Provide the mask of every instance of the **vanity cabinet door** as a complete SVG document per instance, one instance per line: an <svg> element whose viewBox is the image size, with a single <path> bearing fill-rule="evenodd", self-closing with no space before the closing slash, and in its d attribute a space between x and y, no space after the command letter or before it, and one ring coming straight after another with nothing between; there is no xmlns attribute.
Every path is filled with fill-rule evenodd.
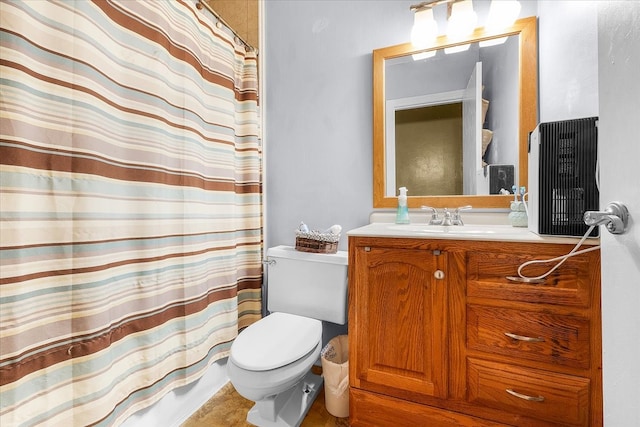
<svg viewBox="0 0 640 427"><path fill-rule="evenodd" d="M447 256L445 252L421 249L407 249L376 247L355 247L355 276L351 282L350 304L352 308L349 321L352 351L352 384L359 388L409 400L425 396L446 397L447 393L447 338Z"/></svg>

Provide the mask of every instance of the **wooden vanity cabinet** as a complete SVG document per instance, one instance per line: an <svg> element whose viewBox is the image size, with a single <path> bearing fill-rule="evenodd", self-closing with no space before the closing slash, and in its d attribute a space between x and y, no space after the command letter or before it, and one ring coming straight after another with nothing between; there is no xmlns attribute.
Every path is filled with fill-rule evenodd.
<svg viewBox="0 0 640 427"><path fill-rule="evenodd" d="M568 259L539 285L510 280L522 263L534 259L548 259L569 253L574 244L500 242L349 236L349 255L350 424L359 426L602 426L600 280L600 256L597 250ZM529 267L523 272L530 276L540 275L556 263Z"/></svg>

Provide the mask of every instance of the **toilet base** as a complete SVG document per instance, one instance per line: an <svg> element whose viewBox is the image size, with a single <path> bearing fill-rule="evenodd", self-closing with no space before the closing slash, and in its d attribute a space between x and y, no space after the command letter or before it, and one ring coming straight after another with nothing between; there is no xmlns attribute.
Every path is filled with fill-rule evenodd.
<svg viewBox="0 0 640 427"><path fill-rule="evenodd" d="M248 422L259 427L298 427L308 412L323 384L323 378L309 371L301 381L297 383L294 387L279 394L258 402L249 411L247 417Z"/></svg>

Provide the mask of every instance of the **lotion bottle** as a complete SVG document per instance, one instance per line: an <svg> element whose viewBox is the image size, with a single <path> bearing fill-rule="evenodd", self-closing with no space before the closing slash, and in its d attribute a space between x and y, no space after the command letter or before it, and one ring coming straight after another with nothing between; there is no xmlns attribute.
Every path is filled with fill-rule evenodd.
<svg viewBox="0 0 640 427"><path fill-rule="evenodd" d="M396 224L409 224L410 222L408 209L407 202L407 187L399 187L400 194L398 198L398 203L396 219Z"/></svg>

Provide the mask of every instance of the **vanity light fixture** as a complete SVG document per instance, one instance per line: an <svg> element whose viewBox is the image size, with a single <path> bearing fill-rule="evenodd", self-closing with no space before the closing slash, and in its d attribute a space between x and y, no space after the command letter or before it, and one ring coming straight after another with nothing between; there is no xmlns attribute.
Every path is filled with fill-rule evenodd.
<svg viewBox="0 0 640 427"><path fill-rule="evenodd" d="M414 23L411 33L411 42L416 49L423 49L432 45L438 34L438 25L434 18L433 10L437 5L447 4L447 16L448 20L446 36L453 42L464 39L474 31L477 25L478 18L473 8L472 0L428 0L421 3L410 6L410 10L414 12ZM489 15L485 26L487 30L494 31L513 25L518 16L521 6L519 0L493 0L490 5ZM452 53L467 50L469 45L465 44L444 49L446 53ZM481 42L480 46L488 46L502 43L507 39L493 39Z"/></svg>
<svg viewBox="0 0 640 427"><path fill-rule="evenodd" d="M477 16L473 9L472 0L428 0L410 7L410 10L414 12L414 24L411 33L411 41L414 47L418 49L426 48L433 44L438 34L438 25L434 18L433 12L433 8L442 4L447 4L447 16L448 20L447 31L447 36L454 41L459 40L464 38L473 32L477 23Z"/></svg>

